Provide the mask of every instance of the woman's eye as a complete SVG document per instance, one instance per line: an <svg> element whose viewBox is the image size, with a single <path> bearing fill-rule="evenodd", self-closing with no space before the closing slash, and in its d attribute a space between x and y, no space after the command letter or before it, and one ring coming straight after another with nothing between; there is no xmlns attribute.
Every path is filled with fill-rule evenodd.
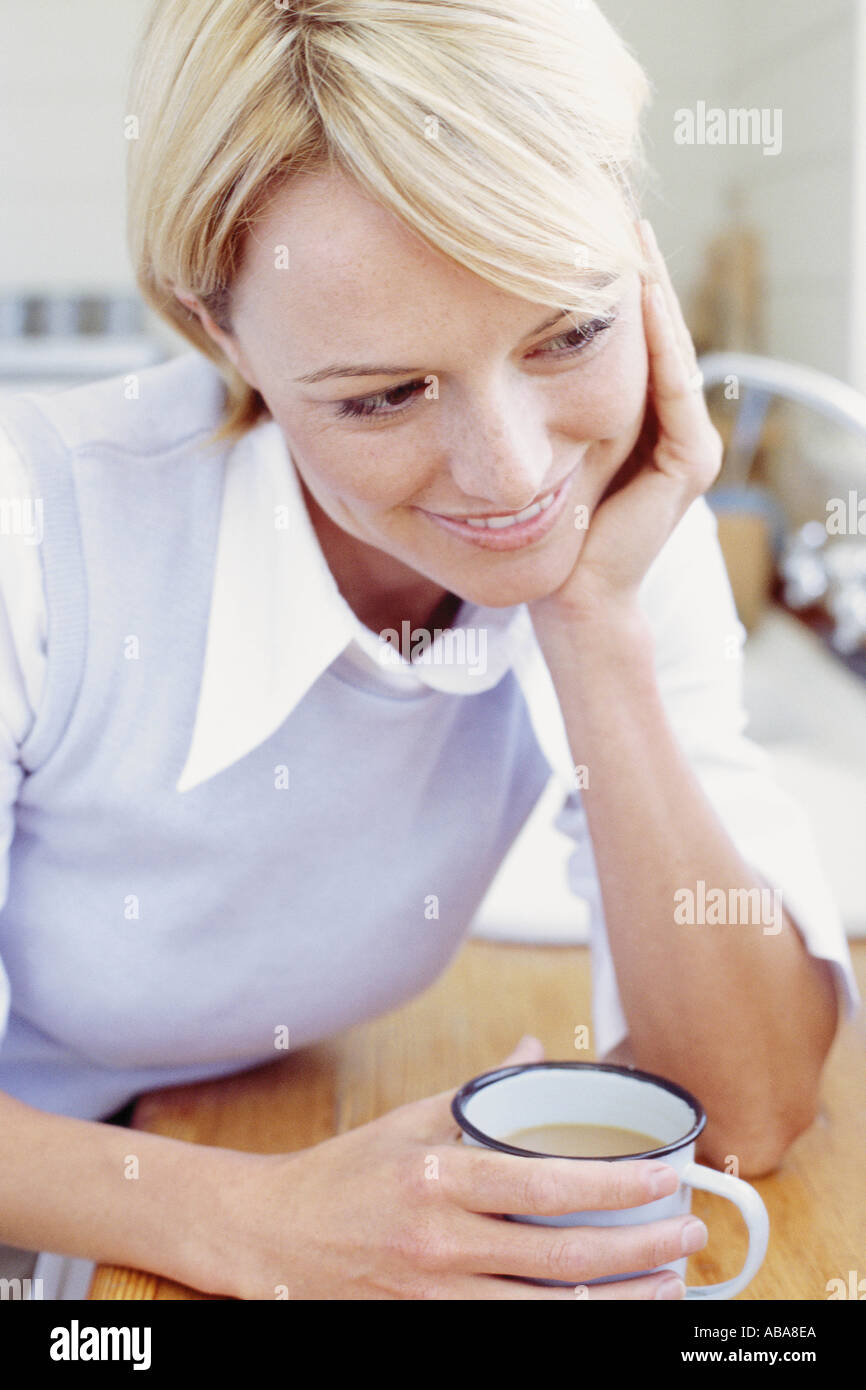
<svg viewBox="0 0 866 1390"><path fill-rule="evenodd" d="M616 315L610 315L606 317L600 317L580 326L571 329L544 344L542 348L534 351L530 356L541 356L552 355L556 357L568 356L582 351L613 325Z"/></svg>
<svg viewBox="0 0 866 1390"><path fill-rule="evenodd" d="M406 383L383 393L367 397L343 401L339 407L338 414L342 417L362 418L395 413L412 396L420 389L426 388L426 380Z"/></svg>
<svg viewBox="0 0 866 1390"><path fill-rule="evenodd" d="M381 393L366 397L345 400L338 405L337 413L339 417L361 419L379 418L399 413L420 390L426 389L428 378L406 383ZM529 354L530 358L549 356L560 358L577 355L583 351L615 322L616 315L608 315L571 329L546 343L542 347Z"/></svg>

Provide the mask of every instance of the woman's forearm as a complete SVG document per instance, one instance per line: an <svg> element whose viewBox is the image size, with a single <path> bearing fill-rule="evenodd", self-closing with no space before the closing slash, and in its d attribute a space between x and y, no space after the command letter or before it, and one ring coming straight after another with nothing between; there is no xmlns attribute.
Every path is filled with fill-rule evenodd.
<svg viewBox="0 0 866 1390"><path fill-rule="evenodd" d="M0 1241L26 1249L44 1250L153 1272L214 1293L228 1293L232 1287L231 1254L227 1230L221 1219L220 1193L229 1188L245 1155L229 1150L202 1146L100 1122L66 1117L39 1110L0 1092Z"/></svg>
<svg viewBox="0 0 866 1390"><path fill-rule="evenodd" d="M678 1080L702 1098L710 1115L702 1151L715 1162L736 1154L742 1172L766 1171L776 1165L790 1142L814 1117L821 1068L836 1030L836 999L830 966L811 957L786 915L767 932L762 924L690 925L677 920L675 909L702 879L707 891L764 888L729 838L674 737L659 694L648 627L642 614L629 611L618 620L584 624L548 636L544 651L556 687L575 761L587 767L584 801L600 883L611 950L636 1064Z"/></svg>

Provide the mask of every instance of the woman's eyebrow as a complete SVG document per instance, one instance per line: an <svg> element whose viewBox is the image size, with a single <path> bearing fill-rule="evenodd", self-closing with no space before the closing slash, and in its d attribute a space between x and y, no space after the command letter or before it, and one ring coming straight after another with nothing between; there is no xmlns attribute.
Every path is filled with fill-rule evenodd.
<svg viewBox="0 0 866 1390"><path fill-rule="evenodd" d="M295 378L297 383L315 383L329 378L346 376L350 377L371 376L423 375L427 369L422 367L385 364L381 365L361 364L334 364L318 371ZM569 313L565 310L561 310L526 334L525 338L534 337L558 323Z"/></svg>

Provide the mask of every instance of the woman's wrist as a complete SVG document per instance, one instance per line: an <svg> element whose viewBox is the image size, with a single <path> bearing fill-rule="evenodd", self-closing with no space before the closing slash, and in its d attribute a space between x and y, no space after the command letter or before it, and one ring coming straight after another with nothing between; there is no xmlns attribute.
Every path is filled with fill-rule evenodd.
<svg viewBox="0 0 866 1390"><path fill-rule="evenodd" d="M635 599L617 603L601 604L578 609L573 606L546 607L542 610L530 609L538 643L556 685L560 676L567 681L598 676L617 671L654 679L653 642L652 631L647 616Z"/></svg>
<svg viewBox="0 0 866 1390"><path fill-rule="evenodd" d="M117 1253L112 1250L96 1259L149 1272L203 1292L228 1297L235 1296L239 1225L233 1197L260 1156L176 1139L140 1130L120 1131L116 1134L128 1156L138 1160L138 1181L128 1189ZM99 1126L111 1132L111 1147L117 1143L112 1126ZM106 1192L106 1210L116 1204Z"/></svg>
<svg viewBox="0 0 866 1390"><path fill-rule="evenodd" d="M0 1092L0 1239L26 1249L49 1250L94 1262L148 1271L209 1292L231 1294L235 1276L234 1261L237 1244L233 1193L250 1186L250 1173L262 1156L204 1146L144 1131L42 1111ZM57 1183L57 1154L62 1154L66 1182Z"/></svg>
<svg viewBox="0 0 866 1390"><path fill-rule="evenodd" d="M223 1148L191 1145L188 1191L190 1195L183 1216L186 1235L174 1252L179 1272L166 1271L169 1277L204 1292L231 1298L248 1298L255 1283L256 1246L262 1223L257 1214L258 1203L265 1201L265 1169L283 1155L266 1155Z"/></svg>

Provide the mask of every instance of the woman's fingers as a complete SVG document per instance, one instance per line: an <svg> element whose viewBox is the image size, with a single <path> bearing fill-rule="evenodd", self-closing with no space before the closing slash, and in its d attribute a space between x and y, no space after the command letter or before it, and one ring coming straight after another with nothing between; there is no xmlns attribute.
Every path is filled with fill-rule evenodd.
<svg viewBox="0 0 866 1390"><path fill-rule="evenodd" d="M592 1302L614 1298L621 1300L634 1300L638 1298L685 1298L685 1287L683 1281L669 1269L659 1275L645 1275L638 1279L621 1279L618 1283L592 1284L575 1284L564 1289L551 1289L540 1284L529 1284L520 1279L500 1279L494 1275L458 1277L454 1280L448 1297L471 1301L490 1300L544 1300Z"/></svg>
<svg viewBox="0 0 866 1390"><path fill-rule="evenodd" d="M453 1148L439 1149L439 1178L441 1195L466 1211L520 1215L554 1216L580 1210L613 1210L639 1206L675 1193L680 1185L678 1175L671 1166L651 1159L625 1161L583 1160L513 1156L485 1148L468 1146L455 1152Z"/></svg>
<svg viewBox="0 0 866 1390"><path fill-rule="evenodd" d="M673 324L675 337L683 359L688 377L693 377L698 368L696 351L665 261L658 244L652 224L647 220L640 223L641 235L650 263L654 270L657 282L660 286Z"/></svg>
<svg viewBox="0 0 866 1390"><path fill-rule="evenodd" d="M587 1280L651 1269L679 1259L706 1243L706 1227L690 1215L621 1226L558 1226L497 1218L498 1213L551 1217L578 1211L611 1210L637 1207L675 1193L680 1185L678 1175L669 1165L652 1160L612 1162L520 1157L477 1148L457 1151L452 1147L435 1150L437 1179L425 1189L448 1222L433 1220L423 1241L422 1259L430 1262L430 1273L504 1275L526 1279L556 1279L579 1285ZM686 1226L696 1232L696 1241L689 1246L683 1241Z"/></svg>
<svg viewBox="0 0 866 1390"><path fill-rule="evenodd" d="M660 430L653 461L662 471L681 475L697 493L705 491L717 477L722 457L721 440L709 417L702 391L692 378L677 341L674 327L664 294L659 285L649 284L644 289L645 329L650 368L650 384Z"/></svg>
<svg viewBox="0 0 866 1390"><path fill-rule="evenodd" d="M695 421L702 417L704 410L703 398L692 386L687 366L676 340L670 314L661 286L655 281L644 288L645 323L647 343L650 359L651 383L657 403L680 396L690 409L691 418Z"/></svg>
<svg viewBox="0 0 866 1390"><path fill-rule="evenodd" d="M441 1260L441 1268L430 1272L505 1275L529 1279L555 1279L578 1285L593 1279L653 1270L681 1259L705 1246L708 1236L704 1223L691 1215L624 1226L546 1226L470 1214L454 1228L456 1250L438 1249L432 1255L433 1264Z"/></svg>
<svg viewBox="0 0 866 1390"><path fill-rule="evenodd" d="M680 1279L669 1270L659 1274L589 1286L580 1284L560 1288L530 1284L517 1279L508 1279L491 1276L459 1278L454 1281L451 1298L463 1300L543 1300L547 1301L652 1300L657 1298L682 1299L685 1295L685 1287Z"/></svg>

